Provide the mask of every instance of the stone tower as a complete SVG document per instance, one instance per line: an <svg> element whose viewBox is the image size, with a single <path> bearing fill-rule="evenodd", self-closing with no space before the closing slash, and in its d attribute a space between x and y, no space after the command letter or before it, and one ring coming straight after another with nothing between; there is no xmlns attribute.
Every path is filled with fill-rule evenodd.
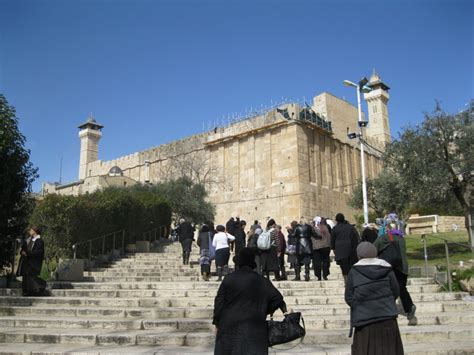
<svg viewBox="0 0 474 355"><path fill-rule="evenodd" d="M390 98L388 93L389 87L383 83L379 75L374 71L367 86L372 89L372 91L363 95L368 105L368 121L369 123L366 129L366 133L368 137L378 140L381 144L385 145L391 141L389 122L387 104Z"/></svg>
<svg viewBox="0 0 474 355"><path fill-rule="evenodd" d="M79 133L79 137L81 142L80 152L79 175L79 179L82 180L88 176L87 167L88 163L98 160L98 144L100 139L102 135L101 131L103 127L102 125L98 124L94 118L90 116L87 119L85 123L81 124L78 128L80 129Z"/></svg>

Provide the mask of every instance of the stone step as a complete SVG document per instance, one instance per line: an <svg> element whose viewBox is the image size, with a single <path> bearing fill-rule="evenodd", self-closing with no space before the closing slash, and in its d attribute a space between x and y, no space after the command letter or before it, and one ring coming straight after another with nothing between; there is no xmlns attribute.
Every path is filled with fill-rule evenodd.
<svg viewBox="0 0 474 355"><path fill-rule="evenodd" d="M178 308L149 308L139 307L131 308L115 307L111 306L107 307L92 307L88 305L84 305L70 306L65 309L54 305L32 306L6 306L0 307L0 315L6 316L21 315L37 315L76 316L95 315L119 317L153 317L158 319L169 318L203 318L212 319L213 309L208 307ZM439 312L437 313L447 312L474 311L474 303L459 301L453 301L449 302L422 302L417 304L418 313ZM349 315L349 307L343 303L338 305L329 305L325 307L311 306L292 306L291 310L302 312L305 316L324 315Z"/></svg>
<svg viewBox="0 0 474 355"><path fill-rule="evenodd" d="M87 316L102 316L110 318L149 318L156 319L179 318L211 319L213 315L213 309L208 307L202 307L184 308L176 307L172 308L118 307L111 306L107 307L92 307L88 305L77 305L65 307L64 305L47 304L39 306L0 306L0 316L45 316L43 315L65 317L76 316L80 317ZM470 302L456 301L448 302L422 302L417 304L417 313L421 315L428 313L436 313L440 315L450 314L450 312L474 312L474 303ZM292 306L290 310L302 312L305 317L320 316L328 316L345 315L348 319L350 312L349 307L344 304L330 305L324 307L314 306Z"/></svg>
<svg viewBox="0 0 474 355"><path fill-rule="evenodd" d="M214 297L204 297L196 298L184 297L162 298L139 298L103 297L31 297L23 298L12 296L5 296L0 298L0 306L24 306L52 304L61 305L79 305L102 306L107 307L111 306L122 307L208 307L212 308L214 305ZM290 296L284 299L289 307L305 305L326 305L345 304L343 297L311 296L294 297ZM423 302L439 302L461 300L465 293L427 293L425 294L413 294L412 298L415 304Z"/></svg>
<svg viewBox="0 0 474 355"><path fill-rule="evenodd" d="M54 281L49 283L49 287L53 289L140 289L158 289L162 290L169 289L184 289L188 290L193 289L202 289L206 290L213 289L217 290L220 285L218 282L205 282L201 281L195 282L182 282L178 283L172 282L154 282L156 283L147 282L75 282ZM279 290L292 289L308 289L327 288L344 289L344 281L334 280L324 281L318 282L314 280L310 282L300 282L288 281L272 282ZM408 279L408 286L417 285L421 286L426 285L430 286L435 285L430 279Z"/></svg>
<svg viewBox="0 0 474 355"><path fill-rule="evenodd" d="M19 316L13 317L0 317L0 327L21 328L43 328L54 329L58 328L65 329L100 329L123 330L150 330L154 329L158 332L177 331L195 332L204 331L212 331L214 328L210 319L171 318L163 319L148 318L142 319L120 319L103 317L95 318L90 316L82 317L62 317L40 316L33 317ZM418 316L418 325L438 325L459 324L470 325L474 328L474 313L467 314L463 312L440 313L437 312L433 313L420 313ZM309 316L305 314L305 319L306 329L311 330L333 329L350 328L350 321L348 315L325 315ZM399 317L399 325L408 325L408 320L404 317Z"/></svg>
<svg viewBox="0 0 474 355"><path fill-rule="evenodd" d="M71 353L79 353L91 355L112 354L124 354L139 353L145 355L169 355L173 354L186 355L214 355L213 347L198 347L192 348L188 347L154 346L138 346L132 345L106 346L96 347L98 346L57 344L17 343L3 343L0 351L0 355L53 355ZM450 354L465 355L472 354L472 349L474 349L474 341L446 341L440 344L429 342L404 345L405 354L410 355L441 355ZM315 345L297 345L294 349L284 350L279 350L292 347L294 343L289 343L269 349L269 355L311 354L316 355L350 355L350 345L336 345L323 343Z"/></svg>
<svg viewBox="0 0 474 355"><path fill-rule="evenodd" d="M105 289L51 289L51 295L57 297L123 297L127 298L138 297L188 297L192 298L201 297L215 297L217 292L216 287L209 290L202 289L200 290L165 290L157 288L150 290L127 290ZM280 290L284 297L319 296L332 296L343 297L344 293L344 289L332 288L304 288L298 289L282 289ZM438 291L439 287L435 285L427 285L423 286L407 286L411 294L424 293L434 293ZM20 289L0 289L0 296L21 296L22 292Z"/></svg>
<svg viewBox="0 0 474 355"><path fill-rule="evenodd" d="M213 332L188 332L184 331L160 332L153 330L144 330L112 331L108 329L87 329L15 328L6 327L0 329L0 343L31 343L64 344L103 345L174 346L205 347L210 347L214 344L215 336ZM421 342L474 341L474 327L467 327L463 325L445 325L415 326L417 327L400 326L402 341L407 345ZM307 345L320 344L342 344L349 345L353 339L348 337L349 329L331 330L322 330L308 330L303 343Z"/></svg>

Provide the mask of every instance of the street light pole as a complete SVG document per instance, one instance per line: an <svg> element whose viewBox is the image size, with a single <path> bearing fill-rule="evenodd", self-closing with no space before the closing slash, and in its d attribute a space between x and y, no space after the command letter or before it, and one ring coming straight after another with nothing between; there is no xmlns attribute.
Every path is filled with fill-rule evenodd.
<svg viewBox="0 0 474 355"><path fill-rule="evenodd" d="M363 129L366 123L364 124L362 119L361 96L361 92L364 90L371 90L365 86L368 81L365 77L357 84L352 82L348 80L344 80L344 85L349 86L355 87L357 92L358 115L359 129L359 136L361 159L361 174L362 184L363 204L363 208L364 222L366 225L369 221L368 211L367 190L365 170L365 160L363 140Z"/></svg>
<svg viewBox="0 0 474 355"><path fill-rule="evenodd" d="M359 132L360 134L359 139L360 143L361 163L361 173L362 183L363 205L364 223L367 224L369 223L368 208L367 191L365 171L365 158L364 154L363 135L363 129L362 125L359 125ZM357 88L358 114L358 122L362 122L361 95L361 91L362 89L359 85Z"/></svg>

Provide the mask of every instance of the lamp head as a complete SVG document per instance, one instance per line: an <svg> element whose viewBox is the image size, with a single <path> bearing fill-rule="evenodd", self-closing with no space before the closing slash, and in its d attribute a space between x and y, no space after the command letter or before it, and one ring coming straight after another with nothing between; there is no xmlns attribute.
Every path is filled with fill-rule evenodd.
<svg viewBox="0 0 474 355"><path fill-rule="evenodd" d="M358 121L358 123L359 127L363 128L367 127L368 123L368 121Z"/></svg>
<svg viewBox="0 0 474 355"><path fill-rule="evenodd" d="M370 81L365 77L363 77L359 82L359 87L362 88Z"/></svg>
<svg viewBox="0 0 474 355"><path fill-rule="evenodd" d="M347 86L358 87L357 84L354 83L348 80L344 80L343 83L346 87Z"/></svg>
<svg viewBox="0 0 474 355"><path fill-rule="evenodd" d="M370 93L372 90L369 86L365 85L364 85L361 90L363 93Z"/></svg>
<svg viewBox="0 0 474 355"><path fill-rule="evenodd" d="M357 134L353 132L352 133L348 133L347 136L349 139L353 139L357 138Z"/></svg>

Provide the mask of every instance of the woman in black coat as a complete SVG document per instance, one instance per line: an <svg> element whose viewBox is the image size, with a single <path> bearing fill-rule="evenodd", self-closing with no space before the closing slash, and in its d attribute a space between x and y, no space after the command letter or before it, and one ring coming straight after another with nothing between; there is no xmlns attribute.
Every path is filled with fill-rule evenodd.
<svg viewBox="0 0 474 355"><path fill-rule="evenodd" d="M42 279L39 276L41 272L45 250L43 241L40 235L40 229L36 227L32 227L29 231L30 237L21 249L20 273L22 277L22 286L23 296L47 296L46 287L46 282Z"/></svg>
<svg viewBox="0 0 474 355"><path fill-rule="evenodd" d="M201 274L204 281L209 281L210 276L211 272L211 267L212 261L215 257L215 250L212 245L213 235L214 237L214 232L208 224L204 224L201 228L198 236L197 243L200 249L200 258L199 260L201 268Z"/></svg>
<svg viewBox="0 0 474 355"><path fill-rule="evenodd" d="M268 354L268 336L266 318L268 314L273 314L279 307L283 313L287 312L286 305L281 294L272 284L269 280L253 271L256 266L254 249L244 248L238 256L234 257L234 261L240 268L226 276L219 289L215 301L213 323L217 329L215 348L215 355L263 355Z"/></svg>
<svg viewBox="0 0 474 355"><path fill-rule="evenodd" d="M345 301L351 308L351 332L355 328L354 338L352 346L352 355L403 355L404 351L397 321L398 312L395 301L399 294L398 282L390 264L383 260L377 258L377 248L369 242L361 242L357 248L357 254L360 261L353 266L349 273L345 293Z"/></svg>
<svg viewBox="0 0 474 355"><path fill-rule="evenodd" d="M280 267L278 257L279 241L278 234L276 228L276 223L274 219L270 219L267 224L267 231L270 232L271 238L271 245L270 249L266 250L260 250L260 255L262 274L266 276L269 280L270 276L270 272L274 273L275 277L274 281L280 281Z"/></svg>
<svg viewBox="0 0 474 355"><path fill-rule="evenodd" d="M301 268L304 264L305 270L305 281L310 281L310 266L312 259L312 238L316 235L311 225L307 224L303 219L295 230L295 237L297 241L296 248L296 252L297 260L295 272L295 278L293 281L301 281Z"/></svg>

